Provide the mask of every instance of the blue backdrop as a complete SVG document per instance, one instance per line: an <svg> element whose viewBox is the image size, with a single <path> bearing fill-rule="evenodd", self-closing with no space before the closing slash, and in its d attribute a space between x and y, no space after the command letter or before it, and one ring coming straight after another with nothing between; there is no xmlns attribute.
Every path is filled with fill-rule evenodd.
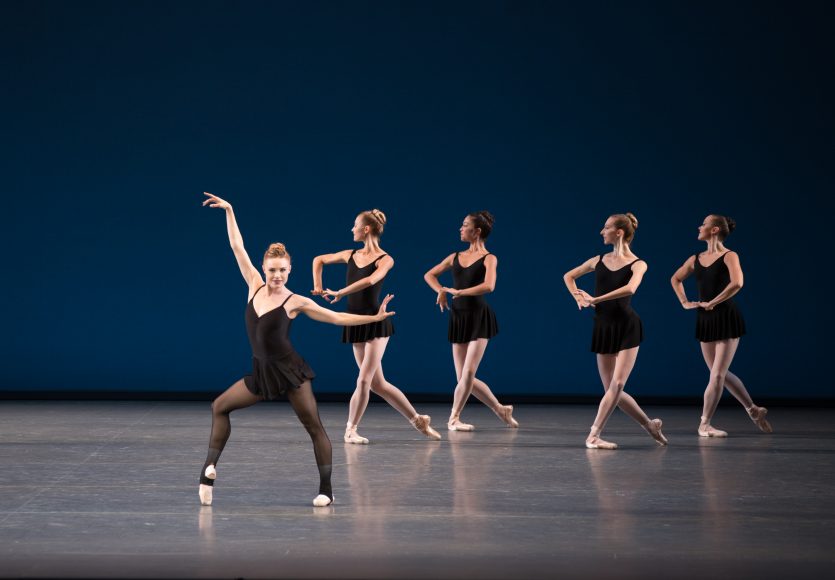
<svg viewBox="0 0 835 580"><path fill-rule="evenodd" d="M383 246L397 261L384 286L395 295L396 331L383 362L388 378L408 393L451 393L455 380L445 323L421 275L451 252L463 248L456 229L467 212L488 208L497 218L487 247L499 257L497 292L490 296L502 330L489 347L479 374L501 395L583 395L601 392L590 342L592 311L578 312L560 279L566 270L605 250L598 233L610 213L633 211L641 221L633 249L650 267L633 303L644 321L646 338L628 388L636 395L700 396L708 375L693 335L694 313L680 309L668 278L688 256L702 249L695 229L711 211L731 215L739 222L727 245L740 253L746 285L737 299L749 325L733 367L756 397L833 397L826 365L833 318L828 304L831 260L825 259L833 212L833 4L825 2L592 2L575 5L544 2L6 2L0 5L2 176L5 260L1 391L220 391L250 368L243 319L246 291L227 242L222 211L200 208L204 189L233 202L249 253L256 265L269 242L284 241L295 258L289 288L309 293L313 256L352 247L350 228L357 211L377 207L389 215ZM293 342L318 373L317 392L351 392L356 372L350 347L339 343L340 329L301 318L294 323ZM341 288L345 267L329 267L324 282Z"/></svg>

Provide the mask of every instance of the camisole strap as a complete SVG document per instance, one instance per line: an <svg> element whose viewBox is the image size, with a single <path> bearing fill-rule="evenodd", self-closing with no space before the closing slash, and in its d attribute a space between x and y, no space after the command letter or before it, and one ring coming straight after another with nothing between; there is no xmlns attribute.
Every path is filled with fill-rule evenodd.
<svg viewBox="0 0 835 580"><path fill-rule="evenodd" d="M266 284L263 284L262 286L257 289L250 300L251 303L253 301L255 296L257 295L260 290L266 286Z"/></svg>
<svg viewBox="0 0 835 580"><path fill-rule="evenodd" d="M282 303L280 306L281 307L283 307L286 303L294 294L292 292Z"/></svg>
<svg viewBox="0 0 835 580"><path fill-rule="evenodd" d="M388 255L386 254L384 254L378 257L378 258L374 260L373 264L375 264L384 257Z"/></svg>

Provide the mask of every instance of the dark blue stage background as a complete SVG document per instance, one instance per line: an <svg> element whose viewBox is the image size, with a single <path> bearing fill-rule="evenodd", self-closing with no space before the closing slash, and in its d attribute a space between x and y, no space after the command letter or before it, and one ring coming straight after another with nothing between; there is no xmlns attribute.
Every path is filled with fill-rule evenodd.
<svg viewBox="0 0 835 580"><path fill-rule="evenodd" d="M232 201L250 254L257 264L270 241L286 242L295 260L289 287L302 294L311 289L310 261L316 254L353 247L349 230L357 211L378 206L390 219L382 245L397 261L384 287L395 294L396 332L383 362L388 378L408 393L450 394L455 380L445 321L421 275L460 245L456 229L467 212L487 208L497 216L488 248L499 256L499 282L491 299L502 331L491 343L479 374L502 396L596 395L601 391L590 343L592 311L578 312L560 279L565 271L603 250L598 232L609 213L631 211L641 220L633 250L650 264L634 303L644 322L646 338L628 388L636 395L700 397L708 376L693 334L694 314L680 309L668 278L687 257L701 249L695 230L708 212L729 213L739 224L727 245L740 252L746 283L738 299L749 327L733 366L756 398L830 398L835 396L827 367L834 318L829 304L833 207L833 4L828 2L237 2L54 2L5 0L0 6L3 231L4 263L2 392L219 392L250 368L243 319L246 291L228 245L222 211L201 208L203 189ZM339 343L340 329L299 318L294 325L293 342L317 372L316 392L349 393L357 374L349 347ZM326 269L327 286L342 286L344 267Z"/></svg>

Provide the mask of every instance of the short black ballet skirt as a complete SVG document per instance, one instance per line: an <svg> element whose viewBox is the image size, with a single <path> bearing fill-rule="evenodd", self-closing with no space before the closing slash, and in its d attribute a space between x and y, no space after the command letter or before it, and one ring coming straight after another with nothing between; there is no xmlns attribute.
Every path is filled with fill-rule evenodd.
<svg viewBox="0 0 835 580"><path fill-rule="evenodd" d="M620 351L639 346L643 339L643 329L641 320L631 306L631 295L617 299L601 302L595 305L595 314L592 338L591 351L600 354L614 354ZM595 269L595 296L600 296L627 285L633 274L631 267L638 259L614 271L606 267L601 254Z"/></svg>
<svg viewBox="0 0 835 580"><path fill-rule="evenodd" d="M448 301L450 305L448 329L448 340L452 343L466 343L482 338L491 340L498 332L498 326L495 314L481 294L477 296L465 296L456 298L448 297ZM457 252L454 258L452 272L454 289L464 289L479 285L485 281L486 269L484 262L486 255L466 268L460 265Z"/></svg>
<svg viewBox="0 0 835 580"><path fill-rule="evenodd" d="M742 337L746 332L745 323L740 311L732 298L722 302L710 311L699 308L697 312L695 338L701 342L710 342ZM708 302L724 290L730 282L730 274L725 261L726 252L709 266L702 266L697 255L695 256L694 271L697 282L700 302Z"/></svg>
<svg viewBox="0 0 835 580"><path fill-rule="evenodd" d="M305 382L315 378L315 374L306 362L293 348L288 336L292 322L284 307L291 294L280 306L269 311L259 317L256 312L253 304L254 298L248 303L245 315L247 331L253 354L253 373L244 377L245 385L249 391L268 400L273 400L284 396L289 389L299 387Z"/></svg>
<svg viewBox="0 0 835 580"><path fill-rule="evenodd" d="M389 317L381 321L357 326L344 326L342 333L342 343L359 343L382 337L388 337L394 334L394 327ZM375 315L379 311L380 305L379 299L383 281L379 280L376 284L347 296L347 312L352 314L369 315ZM359 268L354 259L355 250L351 254L347 264L346 286L371 275L376 268L377 262L387 254L384 254L363 268Z"/></svg>

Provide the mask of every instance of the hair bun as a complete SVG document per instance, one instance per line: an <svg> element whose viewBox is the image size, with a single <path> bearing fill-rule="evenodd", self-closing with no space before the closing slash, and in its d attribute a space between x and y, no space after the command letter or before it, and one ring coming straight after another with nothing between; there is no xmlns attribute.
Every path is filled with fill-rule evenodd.
<svg viewBox="0 0 835 580"><path fill-rule="evenodd" d="M492 227L495 221L494 217L490 212L486 210L483 210L477 213L480 215L490 227Z"/></svg>
<svg viewBox="0 0 835 580"><path fill-rule="evenodd" d="M380 210L375 208L371 210L371 213L376 220L382 225L385 225L387 220L385 214Z"/></svg>
<svg viewBox="0 0 835 580"><path fill-rule="evenodd" d="M633 213L629 212L625 212L627 213L625 214L630 221L633 227L633 229L637 229L638 227L638 221L636 217Z"/></svg>
<svg viewBox="0 0 835 580"><path fill-rule="evenodd" d="M725 219L727 223L728 227L729 233L734 231L736 224L735 220L731 217L725 216Z"/></svg>
<svg viewBox="0 0 835 580"><path fill-rule="evenodd" d="M282 253L286 252L286 248L284 244L282 243L272 243L269 247L269 251L272 251L278 253Z"/></svg>

